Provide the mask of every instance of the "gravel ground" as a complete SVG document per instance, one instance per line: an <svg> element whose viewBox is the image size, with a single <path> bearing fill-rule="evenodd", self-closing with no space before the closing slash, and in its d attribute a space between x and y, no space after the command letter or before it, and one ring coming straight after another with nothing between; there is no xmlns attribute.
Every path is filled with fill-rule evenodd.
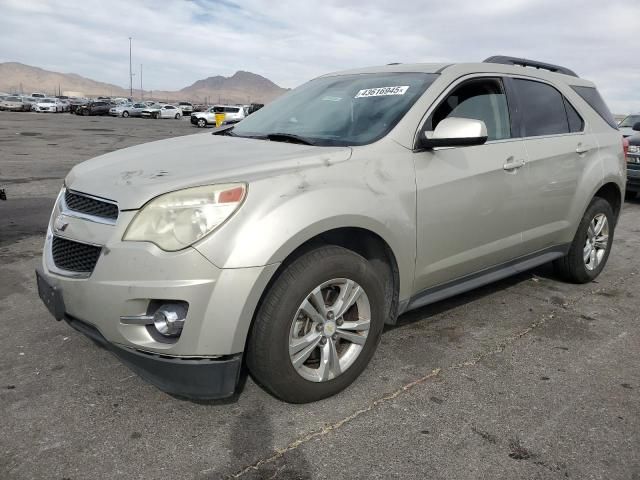
<svg viewBox="0 0 640 480"><path fill-rule="evenodd" d="M372 478L463 479L640 479L640 264L635 250L640 247L640 202L625 202L608 266L594 284L577 286L558 282L548 266L402 316L397 327L387 329L371 365L351 388L330 399L310 405L287 405L271 397L248 379L240 396L229 401L192 403L166 395L141 380L109 354L65 324L53 321L37 297L33 271L39 261L48 216L63 177L74 164L102 153L153 140L198 132L187 121L104 118L0 112L0 188L7 188L8 201L0 202L0 407L0 479L215 479L219 478L336 479Z"/></svg>

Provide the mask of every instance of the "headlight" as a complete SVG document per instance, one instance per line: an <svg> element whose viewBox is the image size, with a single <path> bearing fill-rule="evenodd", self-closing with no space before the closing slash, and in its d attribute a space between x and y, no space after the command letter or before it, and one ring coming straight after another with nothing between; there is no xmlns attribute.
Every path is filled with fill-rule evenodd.
<svg viewBox="0 0 640 480"><path fill-rule="evenodd" d="M628 150L629 153L636 153L640 152L640 146L634 145L629 145Z"/></svg>
<svg viewBox="0 0 640 480"><path fill-rule="evenodd" d="M127 229L123 237L123 241L141 241L152 242L165 251L176 251L186 248L213 231L234 213L240 206L246 195L246 185L237 183L205 186L190 188L162 195L150 201L138 212Z"/></svg>

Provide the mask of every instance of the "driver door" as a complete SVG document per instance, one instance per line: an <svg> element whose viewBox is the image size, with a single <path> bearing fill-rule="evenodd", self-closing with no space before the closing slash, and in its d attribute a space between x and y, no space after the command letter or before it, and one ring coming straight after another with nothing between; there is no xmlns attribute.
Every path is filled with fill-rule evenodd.
<svg viewBox="0 0 640 480"><path fill-rule="evenodd" d="M450 117L472 118L484 121L489 138L485 144L476 146L444 147L414 153L417 188L417 252L414 291L419 292L435 287L511 260L523 254L522 235L524 224L522 213L527 199L525 186L526 164L522 141L512 138L508 103L502 79L497 77L478 77L457 82L451 87L427 119L422 131L432 131L441 120Z"/></svg>

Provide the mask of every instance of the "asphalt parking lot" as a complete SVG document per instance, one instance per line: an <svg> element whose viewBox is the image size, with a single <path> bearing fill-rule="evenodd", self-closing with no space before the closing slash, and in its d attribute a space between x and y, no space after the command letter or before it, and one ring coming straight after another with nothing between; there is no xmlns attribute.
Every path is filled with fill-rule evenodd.
<svg viewBox="0 0 640 480"><path fill-rule="evenodd" d="M49 213L64 176L74 164L102 153L161 138L198 133L186 120L148 120L0 112L0 188L6 188L8 199L0 205L0 479L87 479L91 478L162 479L272 478L281 479L427 478L432 479L640 479L640 260L640 202L626 201L607 268L595 283L578 286L558 282L548 266L402 316L397 327L387 329L371 365L354 385L331 399L308 405L289 405L274 399L248 379L240 395L228 401L194 403L169 396L142 381L112 356L66 325L53 320L37 297L33 272L38 263Z"/></svg>

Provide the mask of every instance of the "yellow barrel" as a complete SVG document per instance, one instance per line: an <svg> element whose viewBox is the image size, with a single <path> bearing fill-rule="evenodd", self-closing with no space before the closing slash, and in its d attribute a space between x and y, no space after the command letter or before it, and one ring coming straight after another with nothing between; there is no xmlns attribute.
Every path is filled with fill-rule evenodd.
<svg viewBox="0 0 640 480"><path fill-rule="evenodd" d="M225 113L215 113L215 119L216 127L217 127L221 126L224 122L225 118Z"/></svg>

